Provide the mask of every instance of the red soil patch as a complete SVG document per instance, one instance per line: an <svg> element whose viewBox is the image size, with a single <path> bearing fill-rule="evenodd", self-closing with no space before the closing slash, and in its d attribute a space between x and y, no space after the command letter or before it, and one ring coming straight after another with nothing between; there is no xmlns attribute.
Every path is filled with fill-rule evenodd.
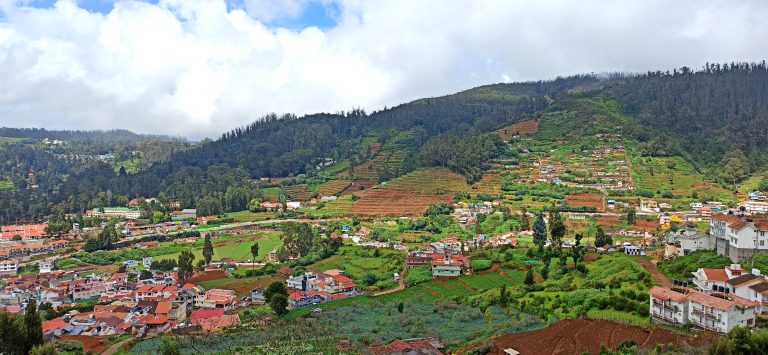
<svg viewBox="0 0 768 355"><path fill-rule="evenodd" d="M708 345L711 336L704 336L694 337L677 334L665 329L653 328L647 329L636 326L618 323L605 320L590 319L561 320L548 327L540 330L529 332L504 335L491 340L494 345L491 354L504 354L504 349L511 348L523 354L576 354L584 352L598 353L601 345L614 349L625 340L633 340L642 348L651 348L657 344L670 345L677 347L703 347Z"/></svg>
<svg viewBox="0 0 768 355"><path fill-rule="evenodd" d="M598 225L602 227L613 227L621 225L620 216L598 216L596 219Z"/></svg>
<svg viewBox="0 0 768 355"><path fill-rule="evenodd" d="M659 226L659 221L655 220L647 220L639 218L635 220L635 222L634 226L641 229L646 230L656 230Z"/></svg>
<svg viewBox="0 0 768 355"><path fill-rule="evenodd" d="M503 128L496 131L494 133L498 134L502 139L506 141L510 140L513 136L518 135L525 135L529 134L534 133L538 130L540 121L537 119L533 120L522 121Z"/></svg>
<svg viewBox="0 0 768 355"><path fill-rule="evenodd" d="M440 202L452 202L452 196L448 195L439 195L417 194L405 191L384 189L370 189L356 193L360 200L354 202L349 214L359 215L376 216L390 215L388 216L416 216L421 215L430 204Z"/></svg>
<svg viewBox="0 0 768 355"><path fill-rule="evenodd" d="M102 352L107 349L106 339L93 336L77 335L65 335L61 337L60 341L77 341L83 344L84 350L85 352L89 352L97 354ZM101 343L103 339L104 343Z"/></svg>
<svg viewBox="0 0 768 355"><path fill-rule="evenodd" d="M186 282L196 284L206 281L214 280L223 278L227 278L228 276L225 270L216 269L214 270L208 270L201 272L197 273L191 278Z"/></svg>
<svg viewBox="0 0 768 355"><path fill-rule="evenodd" d="M604 211L604 205L603 196L599 194L570 194L565 196L565 201L569 206L580 207L593 207L600 211Z"/></svg>
<svg viewBox="0 0 768 355"><path fill-rule="evenodd" d="M649 259L640 259L639 262L647 271L651 273L654 278L659 285L659 286L668 288L672 287L672 284L668 278L664 275L658 271L656 264L652 263Z"/></svg>
<svg viewBox="0 0 768 355"><path fill-rule="evenodd" d="M361 191L369 189L374 186L378 184L377 181L367 180L359 180L355 181L349 186L340 193L342 195L347 195L355 193L359 193Z"/></svg>

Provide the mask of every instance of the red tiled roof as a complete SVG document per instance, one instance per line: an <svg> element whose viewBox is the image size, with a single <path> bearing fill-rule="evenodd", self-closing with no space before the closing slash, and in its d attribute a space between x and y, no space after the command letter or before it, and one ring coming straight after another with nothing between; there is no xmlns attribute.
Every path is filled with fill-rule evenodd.
<svg viewBox="0 0 768 355"><path fill-rule="evenodd" d="M343 275L336 275L331 278L336 282L348 283L353 281L352 279Z"/></svg>
<svg viewBox="0 0 768 355"><path fill-rule="evenodd" d="M60 317L45 321L42 322L42 326L43 332L47 332L51 330L60 329L65 327L65 326L69 324Z"/></svg>
<svg viewBox="0 0 768 355"><path fill-rule="evenodd" d="M196 309L198 310L193 310L190 316L190 320L194 322L195 321L201 319L220 316L224 314L224 309Z"/></svg>
<svg viewBox="0 0 768 355"><path fill-rule="evenodd" d="M657 286L653 286L648 292L653 298L658 299L664 301L671 300L677 302L683 302L686 298L686 294L680 293L666 288L662 288Z"/></svg>
<svg viewBox="0 0 768 355"><path fill-rule="evenodd" d="M729 295L730 299L725 299L709 295L699 292L694 291L687 294L687 299L705 306L715 308L726 311L731 309L735 306L746 307L756 307L758 302L753 302L734 295Z"/></svg>
<svg viewBox="0 0 768 355"><path fill-rule="evenodd" d="M735 215L731 215L720 213L711 216L710 218L713 220L724 221L722 222L732 223L737 221L741 218Z"/></svg>
<svg viewBox="0 0 768 355"><path fill-rule="evenodd" d="M707 279L707 280L716 281L722 281L724 282L729 280L728 276L725 270L723 269L702 269Z"/></svg>
<svg viewBox="0 0 768 355"><path fill-rule="evenodd" d="M163 302L159 302L155 311L156 314L166 314L166 315L170 312L171 306L171 302L169 301L161 301Z"/></svg>

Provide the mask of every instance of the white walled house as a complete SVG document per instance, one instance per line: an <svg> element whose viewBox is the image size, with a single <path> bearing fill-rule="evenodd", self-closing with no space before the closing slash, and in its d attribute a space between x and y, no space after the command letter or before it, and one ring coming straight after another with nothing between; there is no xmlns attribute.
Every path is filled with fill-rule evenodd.
<svg viewBox="0 0 768 355"><path fill-rule="evenodd" d="M717 291L720 289L725 289L729 276L727 272L723 269L714 269L700 268L695 272L693 272L693 282L699 290L705 293L709 293L713 291Z"/></svg>
<svg viewBox="0 0 768 355"><path fill-rule="evenodd" d="M710 234L716 238L716 249L719 255L724 255L729 257L732 261L737 262L751 256L755 253L762 252L768 252L768 218L764 217L741 217L733 215L716 214L711 217L710 224Z"/></svg>
<svg viewBox="0 0 768 355"><path fill-rule="evenodd" d="M654 286L649 291L650 304L649 304L651 317L654 322L678 325L684 325L689 323L698 328L724 333L728 332L735 327L754 327L759 303L731 294L720 293L711 295L688 289L673 290Z"/></svg>
<svg viewBox="0 0 768 355"><path fill-rule="evenodd" d="M650 300L650 314L653 320L664 323L682 326L687 323L688 303L686 299L686 295L664 288L654 286L649 290Z"/></svg>

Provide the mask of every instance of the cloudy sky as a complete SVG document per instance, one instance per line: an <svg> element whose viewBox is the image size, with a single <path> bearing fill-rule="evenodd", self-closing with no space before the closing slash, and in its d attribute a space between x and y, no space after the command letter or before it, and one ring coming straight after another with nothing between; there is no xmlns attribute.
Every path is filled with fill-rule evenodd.
<svg viewBox="0 0 768 355"><path fill-rule="evenodd" d="M268 112L334 112L358 106L371 110L429 96L444 95L483 84L544 79L576 73L614 71L640 72L686 66L697 68L707 62L758 61L768 57L768 1L640 0L634 1L462 0L283 0L156 0L152 1L60 0L0 0L0 126L82 129L125 128L144 133L162 133L197 138L218 136L221 132L249 122Z"/></svg>

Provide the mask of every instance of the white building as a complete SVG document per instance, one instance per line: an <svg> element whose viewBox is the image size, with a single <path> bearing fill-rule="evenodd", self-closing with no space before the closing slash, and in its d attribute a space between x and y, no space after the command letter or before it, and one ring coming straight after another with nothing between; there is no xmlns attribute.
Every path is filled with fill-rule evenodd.
<svg viewBox="0 0 768 355"><path fill-rule="evenodd" d="M732 261L737 262L749 257L757 252L764 252L768 251L768 218L764 217L741 217L733 215L716 214L711 217L710 224L710 235L715 236L716 249L719 255L724 255L729 257Z"/></svg>
<svg viewBox="0 0 768 355"><path fill-rule="evenodd" d="M758 303L743 298L732 294L722 294L710 295L691 290L686 293L655 286L649 290L649 304L652 321L677 325L684 325L689 323L698 328L726 333L735 327L751 327L755 325Z"/></svg>
<svg viewBox="0 0 768 355"><path fill-rule="evenodd" d="M768 202L752 201L747 201L742 205L747 213L751 215L758 214L764 214L768 213Z"/></svg>
<svg viewBox="0 0 768 355"><path fill-rule="evenodd" d="M6 260L0 260L0 275L16 275L18 271L19 265L17 260L15 259L10 259Z"/></svg>
<svg viewBox="0 0 768 355"><path fill-rule="evenodd" d="M39 269L39 273L49 273L53 271L54 269L55 259L43 259L45 260L40 260L38 264Z"/></svg>

